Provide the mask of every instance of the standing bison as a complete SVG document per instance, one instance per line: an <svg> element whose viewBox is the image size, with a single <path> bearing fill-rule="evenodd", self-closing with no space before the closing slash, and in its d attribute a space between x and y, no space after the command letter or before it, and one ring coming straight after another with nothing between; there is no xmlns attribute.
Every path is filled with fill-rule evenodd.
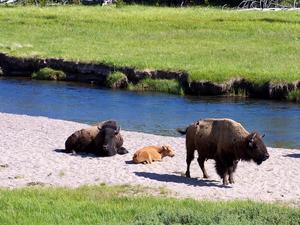
<svg viewBox="0 0 300 225"><path fill-rule="evenodd" d="M65 142L65 152L83 152L90 153L94 154L98 156L112 156L116 154L125 154L129 152L123 147L122 148L123 143L123 139L120 133L120 128L115 121L109 120L110 121L105 121L91 127L74 132Z"/></svg>
<svg viewBox="0 0 300 225"><path fill-rule="evenodd" d="M186 134L186 140L187 158L186 156L187 167L186 176L190 178L190 166L191 162L194 158L194 153L196 149L198 152L198 163L203 173L203 178L208 178L208 175L205 169L204 162L208 159L214 159L216 162L216 170L218 174L223 180L224 185L228 185L228 177L229 179L229 183L234 183L233 174L237 166L238 160L243 160L248 161L252 160L259 165L264 161L270 157L261 136L256 132L250 133L239 123L229 119L205 119L196 122L188 127L183 131L178 129L178 132L182 134Z"/></svg>

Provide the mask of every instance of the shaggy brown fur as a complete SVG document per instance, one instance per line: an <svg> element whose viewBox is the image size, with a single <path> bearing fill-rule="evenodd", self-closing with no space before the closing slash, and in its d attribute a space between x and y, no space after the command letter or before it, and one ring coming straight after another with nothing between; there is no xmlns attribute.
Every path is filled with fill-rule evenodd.
<svg viewBox="0 0 300 225"><path fill-rule="evenodd" d="M123 138L119 132L120 128L117 125L116 121L104 121L88 128L80 130L75 132L66 140L65 145L65 152L73 152L71 151L79 152L83 152L92 153L96 155L103 156L111 156L117 154L115 153L121 154L125 154L129 152L126 149L122 147L123 143Z"/></svg>
<svg viewBox="0 0 300 225"><path fill-rule="evenodd" d="M149 164L155 161L161 161L163 157L168 156L172 157L176 154L175 153L171 146L149 146L141 149L136 152L133 157L133 162L136 163L144 163Z"/></svg>
<svg viewBox="0 0 300 225"><path fill-rule="evenodd" d="M72 152L73 150L76 151L81 152L86 151L84 150L90 147L91 147L92 143L95 139L99 133L99 129L98 126L91 126L91 127L74 132L66 141L65 144L65 148L66 152Z"/></svg>
<svg viewBox="0 0 300 225"><path fill-rule="evenodd" d="M229 119L205 119L196 122L188 127L187 127L185 131L177 130L182 134L186 134L186 139L187 159L186 157L187 167L186 176L190 178L190 166L191 162L194 158L194 153L196 149L198 152L198 162L203 174L203 178L209 178L204 166L204 162L208 159L214 159L216 162L216 168L217 172L222 179L224 185L228 185L228 175L229 177L229 183L234 183L233 174L237 166L238 160L254 161L258 164L260 164L269 157L265 144L264 144L261 136L256 132L250 133L239 123Z"/></svg>

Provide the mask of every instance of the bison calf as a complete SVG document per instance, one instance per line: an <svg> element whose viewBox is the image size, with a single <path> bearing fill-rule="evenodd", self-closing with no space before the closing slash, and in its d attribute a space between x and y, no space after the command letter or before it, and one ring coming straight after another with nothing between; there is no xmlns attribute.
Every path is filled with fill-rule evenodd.
<svg viewBox="0 0 300 225"><path fill-rule="evenodd" d="M133 162L137 164L138 163L150 164L155 161L161 161L162 159L163 158L167 156L173 157L175 155L175 151L171 148L173 147L166 145L168 146L148 146L136 151L133 157Z"/></svg>
<svg viewBox="0 0 300 225"><path fill-rule="evenodd" d="M186 146L187 154L186 158L187 166L186 176L190 178L190 166L191 162L194 158L194 153L196 149L198 153L198 163L203 173L203 178L208 178L208 175L205 169L204 162L208 159L214 159L216 163L216 170L218 174L223 180L223 184L227 185L229 179L229 183L234 183L233 174L236 169L239 160L243 160L248 161L252 160L258 164L258 165L270 157L261 136L256 132L249 133L241 124L230 119L205 119L195 122L183 131L178 129L178 132L182 134L186 134Z"/></svg>

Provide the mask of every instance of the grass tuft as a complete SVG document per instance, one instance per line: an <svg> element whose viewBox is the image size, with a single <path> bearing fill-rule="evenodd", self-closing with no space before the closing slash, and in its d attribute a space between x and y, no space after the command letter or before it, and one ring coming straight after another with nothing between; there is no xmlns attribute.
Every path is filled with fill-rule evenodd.
<svg viewBox="0 0 300 225"><path fill-rule="evenodd" d="M129 86L129 90L140 91L151 91L167 93L172 94L183 95L183 91L178 81L174 80L160 79L152 79L149 78L142 80L135 85L131 84Z"/></svg>
<svg viewBox="0 0 300 225"><path fill-rule="evenodd" d="M46 67L39 70L39 71L32 74L32 79L43 80L65 80L66 78L66 74L64 72L59 70L55 70L51 68Z"/></svg>
<svg viewBox="0 0 300 225"><path fill-rule="evenodd" d="M120 85L117 84L119 83L123 80L127 78L126 75L121 72L113 72L115 73L111 73L107 78L106 82L106 86L110 88L116 88Z"/></svg>
<svg viewBox="0 0 300 225"><path fill-rule="evenodd" d="M300 89L295 90L291 91L290 91L288 95L288 100L293 101L299 103L300 103Z"/></svg>

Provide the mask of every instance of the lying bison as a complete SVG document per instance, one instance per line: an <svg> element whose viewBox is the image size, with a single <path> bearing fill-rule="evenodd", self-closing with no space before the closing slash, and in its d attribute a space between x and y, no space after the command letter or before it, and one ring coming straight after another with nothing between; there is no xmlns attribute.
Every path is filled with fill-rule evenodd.
<svg viewBox="0 0 300 225"><path fill-rule="evenodd" d="M256 132L249 133L241 124L229 119L205 119L196 122L188 127L183 131L178 129L178 132L182 134L186 134L186 139L187 159L186 157L187 167L186 176L190 178L190 166L191 162L194 158L194 153L196 149L198 152L198 163L203 173L203 177L208 179L208 175L205 169L204 162L208 159L214 159L216 162L216 170L218 174L223 180L224 185L228 185L228 175L229 177L229 183L234 183L233 174L237 166L238 160L243 160L247 161L254 160L258 165L270 157L261 136Z"/></svg>
<svg viewBox="0 0 300 225"><path fill-rule="evenodd" d="M91 127L74 132L65 142L65 152L83 152L90 153L94 154L98 156L112 156L116 154L125 154L129 152L123 147L122 148L123 143L123 139L120 133L120 128L115 121L109 120L110 121L105 121Z"/></svg>

